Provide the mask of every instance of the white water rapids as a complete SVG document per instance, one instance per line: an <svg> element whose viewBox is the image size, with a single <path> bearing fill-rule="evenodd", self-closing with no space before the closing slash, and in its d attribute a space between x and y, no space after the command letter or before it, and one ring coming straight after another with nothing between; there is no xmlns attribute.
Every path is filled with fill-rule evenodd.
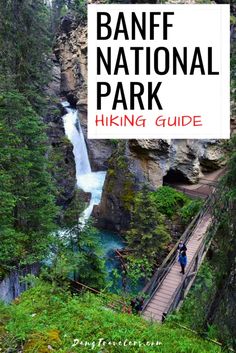
<svg viewBox="0 0 236 353"><path fill-rule="evenodd" d="M68 138L73 146L73 152L75 160L76 168L76 179L78 188L80 188L85 192L91 193L91 198L88 207L84 211L80 219L80 222L83 226L89 218L92 212L94 205L99 204L101 198L102 190L105 178L106 172L102 171L96 172L92 172L88 155L87 148L82 130L78 116L77 110L71 108L68 102L62 102L62 105L66 108L67 113L62 117L64 125L65 133Z"/></svg>

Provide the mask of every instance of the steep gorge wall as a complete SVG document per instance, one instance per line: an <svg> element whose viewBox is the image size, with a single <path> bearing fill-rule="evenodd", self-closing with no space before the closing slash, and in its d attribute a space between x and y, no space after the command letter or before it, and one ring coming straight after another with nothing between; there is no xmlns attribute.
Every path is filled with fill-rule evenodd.
<svg viewBox="0 0 236 353"><path fill-rule="evenodd" d="M73 147L65 136L64 126L63 125L62 116L65 112L60 105L60 92L61 72L59 64L54 55L51 60L52 64L52 78L45 92L48 96L48 105L47 110L44 116L44 122L46 126L46 131L48 138L48 156L49 160L52 164L52 167L50 171L55 183L57 191L56 194L57 204L65 209L74 197L75 194L76 180L75 164L73 152Z"/></svg>
<svg viewBox="0 0 236 353"><path fill-rule="evenodd" d="M61 94L65 96L72 105L76 106L78 110L82 128L85 136L92 169L94 171L107 169L107 161L114 149L113 144L108 140L89 140L86 138L87 134L87 28L85 22L78 23L78 21L73 15L67 15L62 19L54 51L61 67Z"/></svg>
<svg viewBox="0 0 236 353"><path fill-rule="evenodd" d="M3 302L8 303L9 303L16 298L19 297L20 294L25 291L28 287L27 281L22 281L23 278L28 275L33 275L37 276L39 272L40 267L39 264L33 264L35 265L30 265L26 266L20 270L14 270L9 273L0 283L0 297Z"/></svg>
<svg viewBox="0 0 236 353"><path fill-rule="evenodd" d="M148 183L151 189L155 189L163 184L163 180L166 176L176 178L183 182L192 183L196 183L202 175L202 173L213 171L225 164L224 151L221 141L211 140L131 140L126 142L126 147L124 151L124 158L126 159L127 169L132 177L132 182L129 182L131 190L138 190L143 182ZM55 53L60 64L62 77L61 82L61 91L68 99L72 104L77 105L85 136L87 131L87 30L86 23L77 21L71 14L62 19L62 20L55 47ZM123 186L127 178L120 168L117 162L117 145L108 140L90 140L86 139L89 155L93 170L106 169L110 170L107 175L100 207L96 209L95 214L99 221L102 227L114 229L122 229L124 225L129 223L122 198L123 193ZM124 216L126 220L118 221Z"/></svg>
<svg viewBox="0 0 236 353"><path fill-rule="evenodd" d="M192 184L197 183L199 179L204 173L213 171L218 169L224 165L226 161L223 157L223 148L217 141L191 140L126 140L128 141L119 143L114 153L109 160L109 167L105 182L101 203L96 209L94 213L100 227L108 228L118 231L126 229L130 222L130 211L132 204L132 196L137 191L141 189L144 183L148 185L151 190L155 190L162 185L166 181L179 182Z"/></svg>

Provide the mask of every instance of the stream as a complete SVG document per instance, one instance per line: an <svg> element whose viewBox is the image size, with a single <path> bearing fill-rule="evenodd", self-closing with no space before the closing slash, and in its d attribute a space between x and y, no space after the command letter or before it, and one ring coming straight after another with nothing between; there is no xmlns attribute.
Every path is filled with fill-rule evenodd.
<svg viewBox="0 0 236 353"><path fill-rule="evenodd" d="M92 172L87 149L87 148L78 115L78 110L71 108L68 102L61 102L62 106L65 108L67 113L62 117L66 136L69 139L73 146L73 151L76 168L76 177L77 187L81 189L85 192L91 193L91 198L89 204L80 217L80 222L83 227L91 215L94 205L98 205L100 203L106 172L104 171ZM104 251L104 255L106 260L106 267L110 278L111 278L113 269L117 269L119 266L119 262L115 257L114 250L124 248L124 243L122 239L118 234L111 232L99 230L99 241Z"/></svg>

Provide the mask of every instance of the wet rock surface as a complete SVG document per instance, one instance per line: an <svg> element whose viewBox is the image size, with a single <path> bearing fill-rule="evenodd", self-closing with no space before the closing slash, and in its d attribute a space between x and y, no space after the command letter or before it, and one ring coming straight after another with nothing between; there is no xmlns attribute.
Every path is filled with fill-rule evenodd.
<svg viewBox="0 0 236 353"><path fill-rule="evenodd" d="M72 105L77 107L88 150L91 166L93 171L103 170L107 170L107 161L114 149L112 144L107 140L88 140L87 137L87 26L83 23L78 23L76 19L72 16L61 21L61 26L54 50L61 67L61 94L65 96Z"/></svg>
<svg viewBox="0 0 236 353"><path fill-rule="evenodd" d="M73 147L70 143L65 137L64 129L60 111L57 106L52 106L48 110L45 120L47 127L47 135L49 140L50 148L48 152L48 158L52 163L54 167L50 169L52 177L55 181L57 189L57 204L65 208L67 204L71 201L74 195L75 191L75 186L76 182L75 175L75 165L73 151Z"/></svg>
<svg viewBox="0 0 236 353"><path fill-rule="evenodd" d="M61 72L59 63L54 55L51 57L52 67L52 78L46 90L48 97L48 107L43 119L46 126L46 131L48 138L48 146L49 144L48 157L49 161L52 162L53 167L51 167L50 171L55 183L57 189L56 194L57 204L63 208L66 208L73 198L75 193L76 180L75 175L75 165L73 151L73 147L65 136L65 134L62 117L66 112L60 104L59 96L60 96Z"/></svg>

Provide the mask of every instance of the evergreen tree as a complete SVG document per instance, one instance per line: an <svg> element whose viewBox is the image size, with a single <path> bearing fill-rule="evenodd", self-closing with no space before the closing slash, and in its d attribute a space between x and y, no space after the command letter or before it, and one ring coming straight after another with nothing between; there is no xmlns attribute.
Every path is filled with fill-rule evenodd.
<svg viewBox="0 0 236 353"><path fill-rule="evenodd" d="M48 274L50 280L58 282L61 284L68 282L68 277L73 277L74 280L77 280L84 284L97 289L105 288L106 279L107 275L106 271L104 254L98 241L97 231L91 224L87 224L82 228L79 226L69 229L64 234L60 234L52 249L52 263L49 269Z"/></svg>
<svg viewBox="0 0 236 353"><path fill-rule="evenodd" d="M132 218L131 223L130 230L126 232L126 238L129 248L132 249L132 253L138 258L146 258L153 265L158 257L170 240L170 236L166 228L165 223L165 219L163 215L159 212L157 204L156 204L146 186L145 186L142 191L137 194L134 200L134 204L132 212Z"/></svg>
<svg viewBox="0 0 236 353"><path fill-rule="evenodd" d="M45 257L48 251L48 247L51 242L51 232L55 229L54 220L56 213L56 209L53 196L53 190L50 176L47 170L46 150L47 150L46 138L41 120L24 97L19 93L14 91L7 93L1 93L0 98L0 178L1 182L0 201L0 261L2 265L7 268L21 264L32 263L40 260Z"/></svg>
<svg viewBox="0 0 236 353"><path fill-rule="evenodd" d="M104 254L102 250L101 246L98 241L97 230L89 222L81 229L77 228L75 236L76 236L76 250L79 254L80 258L77 265L77 271L78 277L81 282L90 286L96 288L100 289L105 287L106 274Z"/></svg>
<svg viewBox="0 0 236 353"><path fill-rule="evenodd" d="M47 61L52 39L49 32L50 18L49 8L43 0L31 1L33 0L10 0L0 2L0 48L1 52L0 65L0 90L6 90L14 88L18 90L28 98L28 99L39 112L42 107L42 94L44 87L48 80L49 65Z"/></svg>
<svg viewBox="0 0 236 353"><path fill-rule="evenodd" d="M66 0L54 0L52 1L51 14L51 23L52 33L56 33L58 27L60 22L60 18L64 15L65 15L68 10L68 1Z"/></svg>

